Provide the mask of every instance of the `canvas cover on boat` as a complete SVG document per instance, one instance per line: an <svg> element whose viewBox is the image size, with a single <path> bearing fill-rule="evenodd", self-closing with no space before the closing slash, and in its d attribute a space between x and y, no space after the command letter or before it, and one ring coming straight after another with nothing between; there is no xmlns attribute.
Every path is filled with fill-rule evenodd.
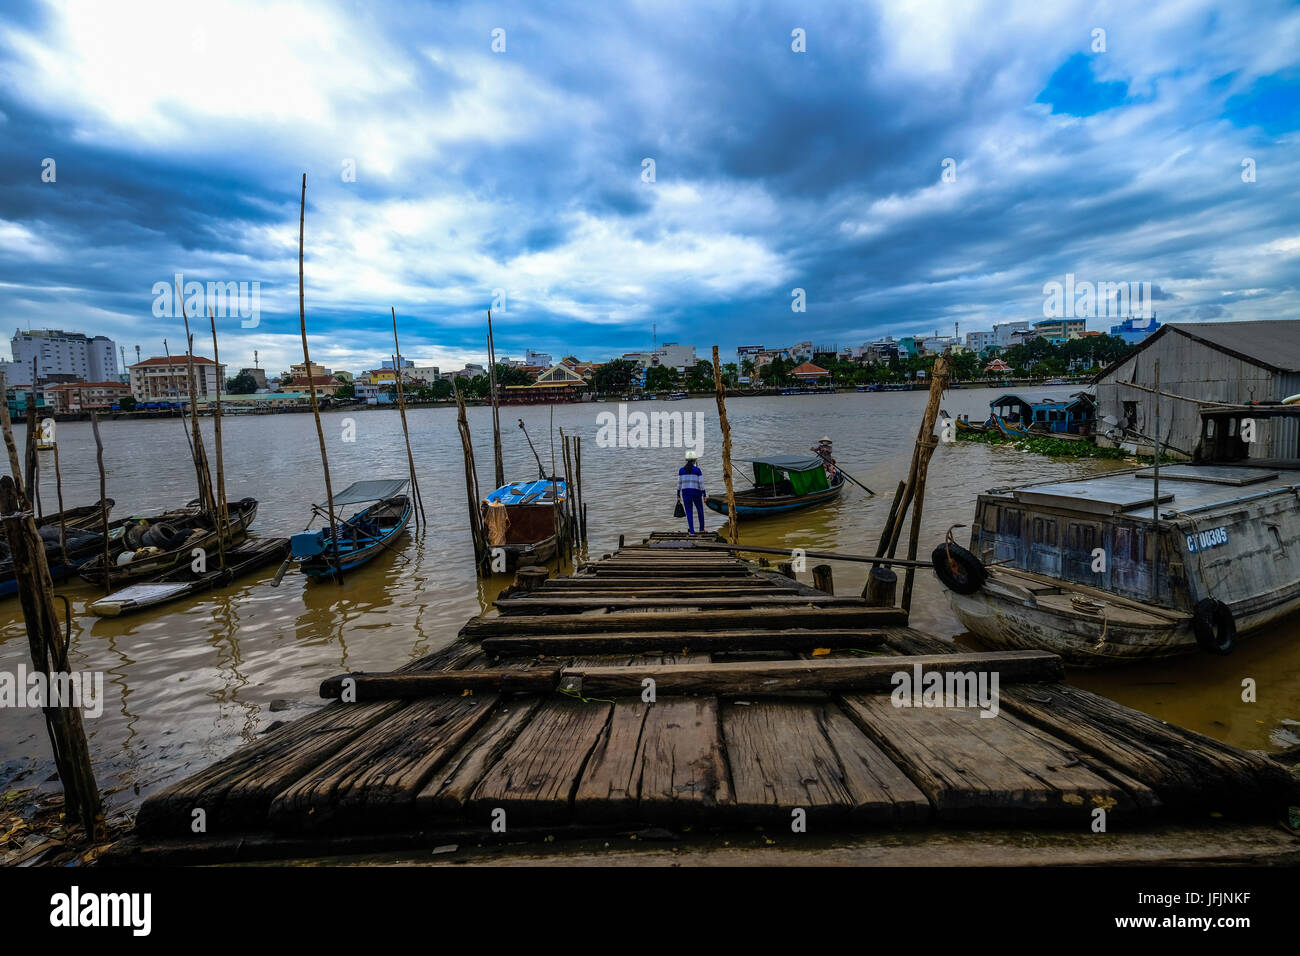
<svg viewBox="0 0 1300 956"><path fill-rule="evenodd" d="M804 495L829 488L821 457L784 455L759 459L748 460L753 464L755 484L759 486L778 484L783 480L788 478L793 494Z"/></svg>
<svg viewBox="0 0 1300 956"><path fill-rule="evenodd" d="M551 487L553 482L549 479L539 479L531 481L513 482L495 490L486 496L484 500L488 503L499 502L506 506L526 504L553 504ZM566 493L566 483L561 479L558 483L560 499L564 500Z"/></svg>
<svg viewBox="0 0 1300 956"><path fill-rule="evenodd" d="M356 482L334 497L334 506L362 503L388 498L401 493L410 479L375 479Z"/></svg>

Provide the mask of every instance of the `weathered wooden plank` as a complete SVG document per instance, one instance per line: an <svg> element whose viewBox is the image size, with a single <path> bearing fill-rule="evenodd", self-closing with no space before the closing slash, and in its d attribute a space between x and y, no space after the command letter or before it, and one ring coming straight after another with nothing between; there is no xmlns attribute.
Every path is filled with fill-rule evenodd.
<svg viewBox="0 0 1300 956"><path fill-rule="evenodd" d="M661 698L650 708L642 729L638 752L640 809L651 819L669 821L680 818L694 818L717 808L734 804L729 772L723 752L719 711L716 700L700 698Z"/></svg>
<svg viewBox="0 0 1300 956"><path fill-rule="evenodd" d="M578 776L607 723L612 709L610 704L561 699L545 701L497 763L489 769L472 793L467 810L472 817L488 822L494 809L505 809L509 820L533 822L562 820L568 818Z"/></svg>
<svg viewBox="0 0 1300 956"><path fill-rule="evenodd" d="M889 696L850 695L840 699L847 714L918 786L934 807L937 819L951 821L1005 822L1056 821L1089 828L1094 807L1110 812L1134 813L1156 804L1155 794L1133 780L1134 793L1087 767L1072 746L1003 713L984 719L977 708L922 708L893 706Z"/></svg>
<svg viewBox="0 0 1300 956"><path fill-rule="evenodd" d="M648 577L579 575L579 576L548 579L537 591L543 593L552 591L639 588L669 590L679 587L724 587L740 589L767 589L778 585L772 579L758 575L739 577L735 576L689 575L674 577Z"/></svg>
<svg viewBox="0 0 1300 956"><path fill-rule="evenodd" d="M931 812L929 801L917 786L836 706L831 704L820 711L822 729L839 760L845 786L854 801L849 815L854 822L863 823L887 822L900 824L913 823L927 819Z"/></svg>
<svg viewBox="0 0 1300 956"><path fill-rule="evenodd" d="M541 589L525 592L538 605L555 601L588 601L601 607L633 601L640 601L657 606L668 604L693 605L698 598L741 597L764 601L769 597L798 595L804 593L797 587L770 586L758 588L733 588L729 586L684 586L669 588L650 588L638 586L613 588L607 587L585 589L573 588Z"/></svg>
<svg viewBox="0 0 1300 956"><path fill-rule="evenodd" d="M417 701L354 739L345 748L303 776L272 801L267 816L273 828L287 831L317 829L346 825L365 830L404 825L414 816L414 799L424 783L488 718L500 698L489 695L479 698L468 696Z"/></svg>
<svg viewBox="0 0 1300 956"><path fill-rule="evenodd" d="M495 604L502 612L523 613L570 612L608 608L638 610L655 607L676 606L698 607L703 609L813 606L820 607L857 607L864 606L859 598L817 595L779 594L756 590L754 593L683 597L601 595L586 597L539 595L535 593L498 599Z"/></svg>
<svg viewBox="0 0 1300 956"><path fill-rule="evenodd" d="M418 816L458 814L463 811L474 788L487 772L511 746L523 728L541 706L540 698L504 699L495 708L488 720L446 763L440 772L434 774L416 796L415 809Z"/></svg>
<svg viewBox="0 0 1300 956"><path fill-rule="evenodd" d="M627 667L589 666L564 668L560 680L580 679L585 696L640 695L645 678L654 679L658 694L753 695L767 695L804 691L841 692L887 692L897 685L893 676L901 671L911 676L916 670L946 674L951 672L996 673L1000 684L1019 682L1058 681L1064 676L1060 656L1041 651L1007 651L912 657L876 656L853 659L833 659L715 662L711 664Z"/></svg>
<svg viewBox="0 0 1300 956"><path fill-rule="evenodd" d="M823 730L819 717L823 708L803 703L760 701L748 705L723 704L721 723L736 808L748 819L790 822L796 809L802 809L810 819L833 817L847 819L858 802L847 787L836 755Z"/></svg>
<svg viewBox="0 0 1300 956"><path fill-rule="evenodd" d="M265 740L241 748L229 756L143 801L136 823L138 833L175 836L191 834L195 810L203 811L208 834L228 832L242 826L264 826L266 810L276 795L365 730L395 713L404 705L398 701L369 704L333 704L270 733Z"/></svg>
<svg viewBox="0 0 1300 956"><path fill-rule="evenodd" d="M351 680L356 702L417 698L477 691L491 693L527 693L544 694L553 691L559 675L558 669L540 667L531 669L508 668L448 671L427 673L420 672L354 673L327 678L320 686L320 696L327 698L340 698L346 682Z"/></svg>
<svg viewBox="0 0 1300 956"><path fill-rule="evenodd" d="M1152 788L1167 807L1177 810L1213 811L1248 816L1273 816L1279 807L1300 802L1300 784L1280 763L1157 719L1080 688L1064 686L1009 688L1002 695L1002 706L1078 746Z"/></svg>
<svg viewBox="0 0 1300 956"><path fill-rule="evenodd" d="M625 652L680 651L686 653L709 653L756 649L809 650L821 647L872 649L884 644L884 632L875 630L756 630L745 630L690 633L609 631L604 633L491 637L483 639L482 646L486 653L510 656L535 654L558 657L573 654L591 654Z"/></svg>
<svg viewBox="0 0 1300 956"><path fill-rule="evenodd" d="M487 636L586 633L620 628L632 631L707 631L764 628L776 630L804 628L817 629L877 628L904 624L907 616L901 610L869 607L810 607L718 610L655 613L633 612L615 614L507 616L471 619L460 631L467 638L480 639Z"/></svg>
<svg viewBox="0 0 1300 956"><path fill-rule="evenodd" d="M640 786L639 743L647 712L652 707L638 698L615 702L609 718L591 752L574 792L574 812L577 819L596 819L629 814L638 799Z"/></svg>

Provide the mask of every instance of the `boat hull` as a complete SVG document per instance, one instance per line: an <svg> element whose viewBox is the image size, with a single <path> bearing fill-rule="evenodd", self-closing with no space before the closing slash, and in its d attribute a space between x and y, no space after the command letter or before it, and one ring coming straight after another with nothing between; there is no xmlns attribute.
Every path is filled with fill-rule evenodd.
<svg viewBox="0 0 1300 956"><path fill-rule="evenodd" d="M130 561L123 565L113 565L109 572L109 587L119 587L170 572L193 560L193 551L198 548L214 554L218 548L218 533L209 527L206 534L188 541L182 547ZM248 530L257 515L258 504L255 499L247 498L229 504L230 521L228 537L223 540L224 547L232 548L241 544L247 536ZM82 577L93 583L102 583L104 575L102 558L88 561L79 571ZM120 539L111 546L110 556L115 557L123 551L123 545Z"/></svg>
<svg viewBox="0 0 1300 956"><path fill-rule="evenodd" d="M758 496L739 494L734 496L736 512L739 517L759 517L777 514L819 505L836 499L842 490L844 482L842 478L838 483L824 490L801 496ZM720 514L728 515L728 507L725 497L710 496L704 500L707 507Z"/></svg>
<svg viewBox="0 0 1300 956"><path fill-rule="evenodd" d="M346 573L364 565L384 551L392 547L394 543L407 529L412 513L412 503L408 496L402 495L400 499L402 510L395 524L380 537L361 547L340 550L337 557L338 567L341 572ZM332 576L335 571L335 558L328 550L314 556L300 559L300 569L310 579L315 580ZM372 513L375 509L390 503L390 499L355 514L346 520L353 524L358 523ZM340 535L345 536L350 530L343 524Z"/></svg>

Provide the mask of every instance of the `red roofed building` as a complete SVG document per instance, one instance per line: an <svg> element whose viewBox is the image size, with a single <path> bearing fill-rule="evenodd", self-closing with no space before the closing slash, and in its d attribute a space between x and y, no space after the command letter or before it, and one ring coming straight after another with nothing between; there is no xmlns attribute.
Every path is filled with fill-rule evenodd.
<svg viewBox="0 0 1300 956"><path fill-rule="evenodd" d="M996 374L1003 374L1012 372L1013 370L1007 363L1000 359L995 359L985 366L985 371Z"/></svg>
<svg viewBox="0 0 1300 956"><path fill-rule="evenodd" d="M802 382L817 382L830 378L830 371L811 362L805 362L790 371L790 375Z"/></svg>
<svg viewBox="0 0 1300 956"><path fill-rule="evenodd" d="M305 394L309 389L318 395L331 397L345 384L332 376L295 377L286 382L281 382L281 390L288 392L300 392Z"/></svg>
<svg viewBox="0 0 1300 956"><path fill-rule="evenodd" d="M137 402L177 402L188 401L189 394L188 373L188 355L178 354L170 357L153 357L129 366L130 389ZM193 359L196 389L200 398L214 396L224 391L226 365L217 364L206 357L195 355Z"/></svg>

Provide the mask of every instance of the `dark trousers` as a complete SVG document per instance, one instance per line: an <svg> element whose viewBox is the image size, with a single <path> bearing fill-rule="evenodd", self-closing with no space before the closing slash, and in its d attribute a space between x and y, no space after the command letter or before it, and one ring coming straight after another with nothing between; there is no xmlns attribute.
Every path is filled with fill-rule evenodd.
<svg viewBox="0 0 1300 956"><path fill-rule="evenodd" d="M682 491L681 495L688 523L688 529L691 533L695 533L695 524L692 509L698 513L699 532L704 532L705 528L704 521L703 496L701 492L687 489Z"/></svg>

